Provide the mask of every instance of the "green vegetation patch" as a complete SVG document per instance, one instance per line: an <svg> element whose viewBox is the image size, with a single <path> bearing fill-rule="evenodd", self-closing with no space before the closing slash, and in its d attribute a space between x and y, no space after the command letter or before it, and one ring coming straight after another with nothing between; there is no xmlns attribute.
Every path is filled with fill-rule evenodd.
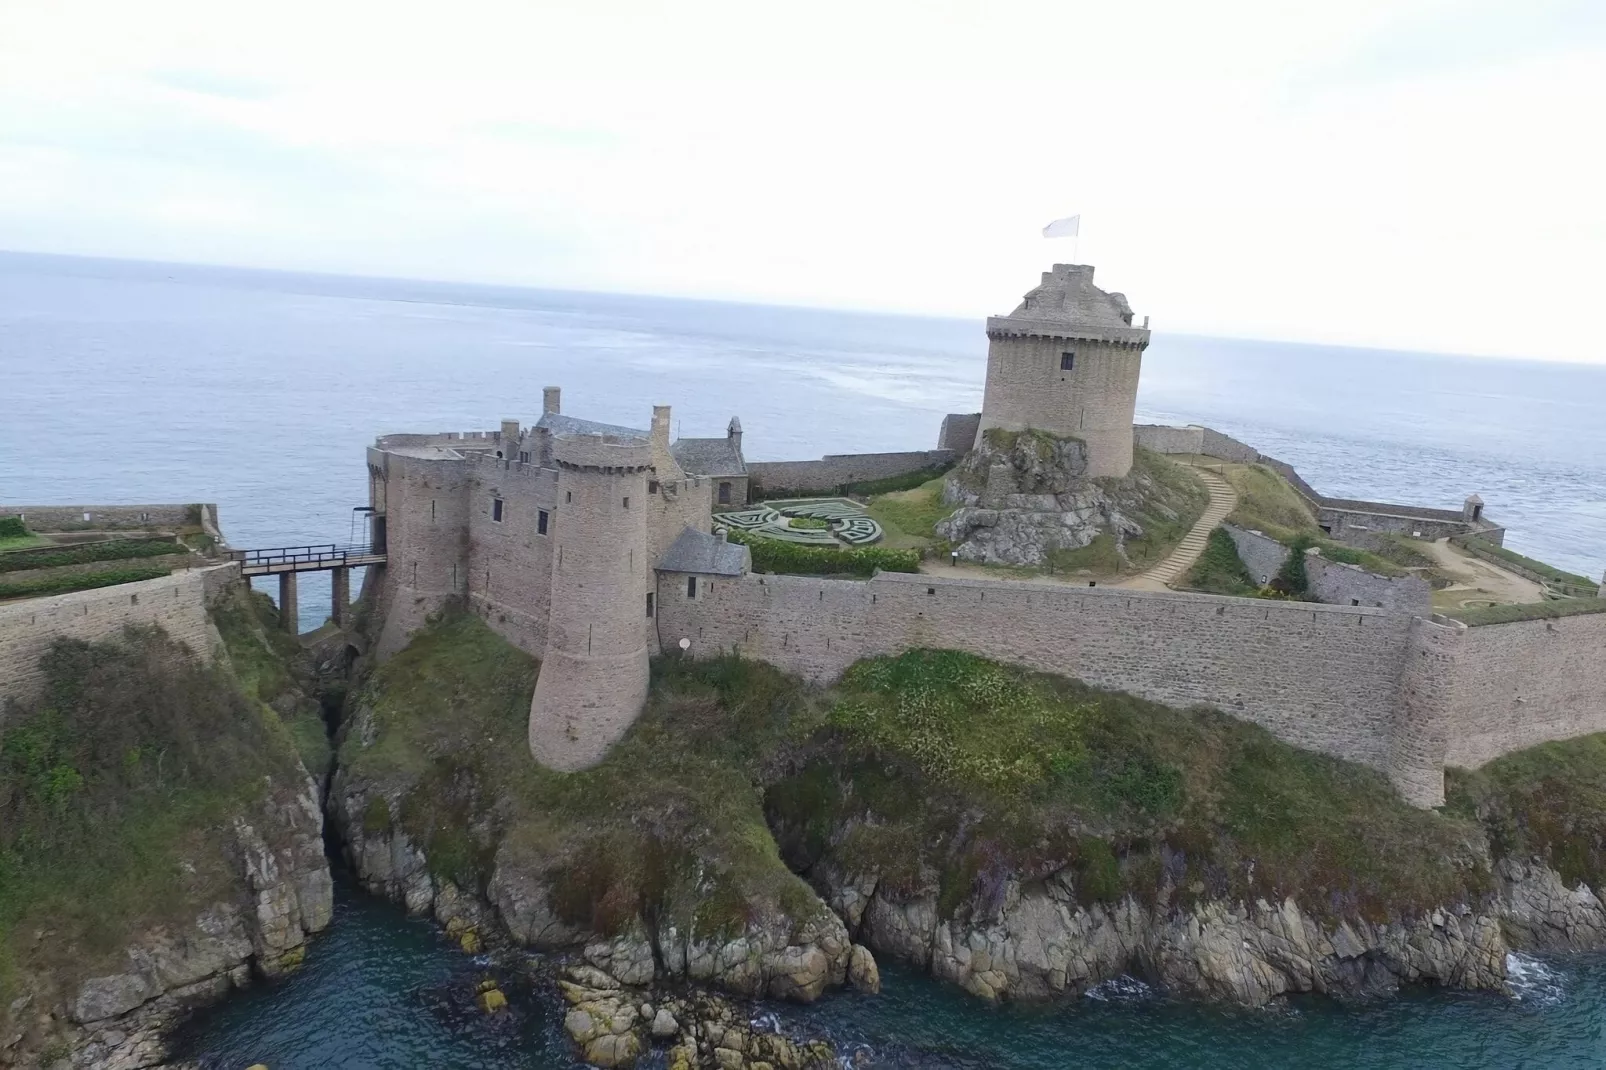
<svg viewBox="0 0 1606 1070"><path fill-rule="evenodd" d="M15 539L21 539L30 535L21 517L11 516L9 517L0 517L0 540Z"/></svg>
<svg viewBox="0 0 1606 1070"><path fill-rule="evenodd" d="M1457 544L1479 553L1489 555L1503 562L1523 568L1551 581L1564 584L1595 588L1599 586L1598 581L1578 574L1567 572L1489 541L1472 536L1454 538Z"/></svg>
<svg viewBox="0 0 1606 1070"><path fill-rule="evenodd" d="M432 868L470 887L483 887L495 860L544 874L553 907L568 921L602 933L617 932L643 917L699 935L731 932L767 910L802 920L825 908L800 879L787 870L765 825L756 781L781 743L822 720L817 696L766 664L729 658L705 662L665 659L656 662L647 710L600 765L580 773L555 773L532 761L525 740L537 664L472 616L456 615L435 622L377 671L356 699L359 719L371 718L373 743L365 747L354 731L343 741L342 761L359 780L402 792L401 825L423 846ZM364 823L380 823L381 815L364 813Z"/></svg>
<svg viewBox="0 0 1606 1070"><path fill-rule="evenodd" d="M169 575L170 569L158 567L130 567L67 575L54 575L36 578L23 578L0 584L0 599L28 596L42 596L69 593L158 578Z"/></svg>
<svg viewBox="0 0 1606 1070"><path fill-rule="evenodd" d="M864 512L881 524L888 548L910 549L941 548L942 542L935 530L936 524L950 516L956 507L943 501L944 478L938 475L913 488L880 493L867 500Z"/></svg>
<svg viewBox="0 0 1606 1070"><path fill-rule="evenodd" d="M1606 598L1581 598L1558 600L1536 603L1517 604L1447 610L1445 614L1470 626L1481 626L1558 618L1606 612Z"/></svg>
<svg viewBox="0 0 1606 1070"><path fill-rule="evenodd" d="M1504 756L1474 771L1453 768L1446 771L1446 812L1478 820L1488 831L1493 853L1525 863L1537 858L1559 873L1570 888L1582 881L1599 890L1606 879L1606 733L1547 743Z"/></svg>
<svg viewBox="0 0 1606 1070"><path fill-rule="evenodd" d="M1226 466L1221 473L1238 494L1238 504L1226 520L1243 529L1259 531L1290 547L1302 538L1304 547L1315 546L1330 560L1358 566L1376 574L1393 577L1405 575L1408 568L1386 555L1345 545L1324 536L1309 505L1286 479L1268 466Z"/></svg>
<svg viewBox="0 0 1606 1070"><path fill-rule="evenodd" d="M1193 470L1164 456L1139 447L1134 450L1133 466L1125 480L1109 481L1108 488L1120 506L1122 513L1142 527L1143 535L1124 538L1122 545L1127 570L1144 570L1164 560L1190 531L1209 505L1209 489ZM1074 567L1055 560L1055 567Z"/></svg>
<svg viewBox="0 0 1606 1070"><path fill-rule="evenodd" d="M1210 533L1204 551L1187 576L1186 583L1192 589L1214 594L1254 598L1260 590L1239 555L1235 542L1223 526L1218 526Z"/></svg>
<svg viewBox="0 0 1606 1070"><path fill-rule="evenodd" d="M957 463L951 462L927 467L881 479L844 484L840 493L857 497L870 497L915 489L939 479Z"/></svg>
<svg viewBox="0 0 1606 1070"><path fill-rule="evenodd" d="M769 788L767 803L786 852L801 867L828 863L842 873L879 875L890 891L937 888L945 912L995 908L1007 879L1034 881L1070 867L1078 897L1087 903L1130 893L1150 901L1165 883L1182 903L1200 897L1279 901L1289 894L1315 913L1380 919L1483 896L1491 883L1474 823L1414 809L1400 800L1381 773L1295 749L1254 726L1209 710L1182 711L948 651L916 651L898 657L863 660L847 672L815 751Z"/></svg>
<svg viewBox="0 0 1606 1070"><path fill-rule="evenodd" d="M14 997L25 976L47 970L78 977L112 965L134 929L165 921L186 922L207 904L230 894L233 880L222 826L264 794L267 776L300 786L301 775L284 728L270 712L244 696L224 666L205 667L158 629L129 629L117 640L100 644L58 639L41 661L46 683L38 700L8 705L0 748L0 1002Z"/></svg>
<svg viewBox="0 0 1606 1070"><path fill-rule="evenodd" d="M234 587L212 607L211 614L229 654L229 661L244 694L264 706L286 725L298 755L309 772L319 777L329 770L334 753L319 703L302 689L296 670L307 670L307 655L296 639L279 627L279 612L270 597L243 584Z"/></svg>
<svg viewBox="0 0 1606 1070"><path fill-rule="evenodd" d="M117 539L69 547L55 547L0 554L0 573L75 565L94 562L155 557L184 553L186 549L173 539Z"/></svg>
<svg viewBox="0 0 1606 1070"><path fill-rule="evenodd" d="M753 569L757 572L811 575L845 574L868 577L878 570L892 572L919 572L919 551L875 546L842 548L791 543L731 528L727 536L730 541L748 546L751 552Z"/></svg>

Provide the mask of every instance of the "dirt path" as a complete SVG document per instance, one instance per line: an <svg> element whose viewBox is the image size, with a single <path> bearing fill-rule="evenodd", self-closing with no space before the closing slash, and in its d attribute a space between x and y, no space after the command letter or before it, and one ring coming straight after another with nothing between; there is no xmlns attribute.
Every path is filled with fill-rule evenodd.
<svg viewBox="0 0 1606 1070"><path fill-rule="evenodd" d="M1434 542L1421 544L1422 549L1432 554L1442 569L1453 577L1456 582L1435 594L1435 604L1441 608L1456 608L1461 601L1475 599L1506 603L1532 603L1543 601L1543 593L1540 585L1483 560L1460 552L1443 538Z"/></svg>
<svg viewBox="0 0 1606 1070"><path fill-rule="evenodd" d="M1165 591L1196 562L1205 548L1210 532L1230 514L1237 504L1237 495L1232 486L1219 476L1203 468L1195 467L1196 473L1209 489L1210 501L1205 511L1181 542L1166 559L1145 572L1114 584L1124 588L1157 591Z"/></svg>

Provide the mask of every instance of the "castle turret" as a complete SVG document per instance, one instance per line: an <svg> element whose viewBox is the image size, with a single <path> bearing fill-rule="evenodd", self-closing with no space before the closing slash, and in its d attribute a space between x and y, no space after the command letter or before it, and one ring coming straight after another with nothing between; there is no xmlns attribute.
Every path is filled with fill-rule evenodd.
<svg viewBox="0 0 1606 1070"><path fill-rule="evenodd" d="M1126 476L1132 464L1132 429L1142 354L1150 339L1149 330L1132 326L1133 314L1124 294L1106 293L1093 285L1093 266L1059 264L1043 274L1042 281L1010 315L987 319L989 350L983 411L976 439L993 427L1015 430L1034 428L1083 440L1087 445L1088 476Z"/></svg>
<svg viewBox="0 0 1606 1070"><path fill-rule="evenodd" d="M535 758L549 768L568 771L594 765L631 725L642 709L648 688L647 606L650 566L647 556L647 481L653 454L647 439L607 434L558 434L553 441L553 459L558 470L548 639L534 694L529 724L529 745Z"/></svg>

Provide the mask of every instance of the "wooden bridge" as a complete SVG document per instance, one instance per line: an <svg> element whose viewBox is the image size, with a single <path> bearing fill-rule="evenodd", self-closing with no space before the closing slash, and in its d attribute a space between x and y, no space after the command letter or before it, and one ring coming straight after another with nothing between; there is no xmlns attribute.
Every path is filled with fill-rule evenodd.
<svg viewBox="0 0 1606 1070"><path fill-rule="evenodd" d="M240 563L242 576L278 575L279 579L279 604L281 627L295 635L298 631L297 575L304 572L331 571L331 618L342 628L350 621L350 569L387 563L385 546L320 544L307 546L228 551L228 557Z"/></svg>

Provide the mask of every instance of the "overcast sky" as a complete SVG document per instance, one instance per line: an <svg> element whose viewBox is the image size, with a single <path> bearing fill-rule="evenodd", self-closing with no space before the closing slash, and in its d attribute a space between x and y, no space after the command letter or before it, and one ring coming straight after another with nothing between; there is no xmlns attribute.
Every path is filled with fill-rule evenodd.
<svg viewBox="0 0 1606 1070"><path fill-rule="evenodd" d="M601 0L412 3L0 0L0 248L668 294L971 316L1008 311L1049 262L1071 258L1071 244L1038 236L1051 218L1081 212L1080 256L1161 330L1606 362L1598 324L1606 282L1606 0L1145 1L851 0L626 3Z"/></svg>

